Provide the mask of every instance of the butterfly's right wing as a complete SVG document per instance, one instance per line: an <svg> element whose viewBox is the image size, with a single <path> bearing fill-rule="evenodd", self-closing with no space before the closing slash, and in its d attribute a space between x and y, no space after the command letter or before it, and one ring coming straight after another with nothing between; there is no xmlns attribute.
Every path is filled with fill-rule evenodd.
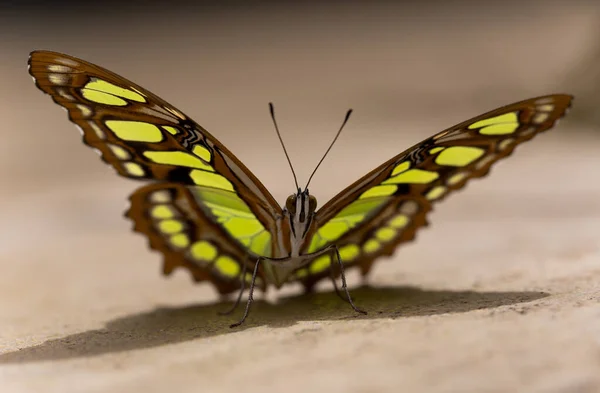
<svg viewBox="0 0 600 393"><path fill-rule="evenodd" d="M134 231L145 234L149 240L150 247L162 253L164 257L163 272L169 275L176 267L183 267L189 270L196 281L210 280L220 293L229 293L240 288L244 263L247 267L245 277L246 283L250 282L253 264L259 255L270 255L272 235L263 227L245 203L231 192L207 187L187 186L179 183L159 182L138 188L130 197L131 206L125 215L134 221ZM265 291L267 282L259 269L256 285Z"/></svg>
<svg viewBox="0 0 600 393"><path fill-rule="evenodd" d="M165 254L165 271L170 271L174 266L183 265L192 269L195 279L205 279L212 276L215 266L230 266L222 271L230 282L236 281L231 277L248 259L253 260L258 255L271 256L280 253L274 240L278 231L277 221L282 217L282 210L272 196L248 168L212 135L183 113L157 96L138 85L108 70L77 58L55 52L35 51L30 54L29 71L38 87L68 112L69 119L82 129L84 143L99 151L103 160L114 168L121 176L162 182L141 188L131 196L132 206L127 215L135 221L136 229L149 237L152 246ZM229 291L232 286L228 283L218 288L222 291ZM224 279L215 275L213 282ZM214 257L213 247L220 254Z"/></svg>

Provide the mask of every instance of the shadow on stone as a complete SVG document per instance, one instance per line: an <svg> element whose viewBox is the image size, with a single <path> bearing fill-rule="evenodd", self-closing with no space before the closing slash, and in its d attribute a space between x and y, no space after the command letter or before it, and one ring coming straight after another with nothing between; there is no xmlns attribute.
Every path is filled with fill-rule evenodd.
<svg viewBox="0 0 600 393"><path fill-rule="evenodd" d="M299 321L331 321L353 319L381 319L425 316L448 313L459 313L533 301L549 295L542 292L485 292L463 291L431 291L410 287L381 287L361 286L351 291L357 305L368 311L368 315L358 315L333 292L313 293L280 298L275 304L260 300L255 301L245 325L231 330L228 325L240 317L243 305L233 315L225 317L218 316L216 312L225 310L231 303L223 302L176 307L159 308L149 311L121 317L108 322L104 328L74 334L61 338L49 340L41 344L0 355L0 364L35 362L95 356L105 354L160 346L232 333L259 326L283 327L290 326Z"/></svg>

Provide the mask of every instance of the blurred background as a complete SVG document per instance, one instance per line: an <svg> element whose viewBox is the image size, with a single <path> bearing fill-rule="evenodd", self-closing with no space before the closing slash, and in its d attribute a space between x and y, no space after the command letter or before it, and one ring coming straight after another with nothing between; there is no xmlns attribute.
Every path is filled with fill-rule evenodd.
<svg viewBox="0 0 600 393"><path fill-rule="evenodd" d="M295 188L269 116L267 102L274 101L278 122L302 185L335 135L348 107L355 109L348 126L310 185L321 205L352 181L390 157L434 133L482 113L519 100L552 93L575 94L574 108L556 129L517 150L512 158L499 164L488 179L477 181L436 208L431 227L418 236L419 241L401 247L393 259L376 267L373 282L434 288L548 289L550 281L587 274L584 266L597 268L597 259L568 266L559 258L584 256L596 250L600 204L599 165L600 133L600 1L424 1L387 1L233 1L163 2L141 1L67 2L0 1L0 111L3 121L0 149L0 215L0 327L4 351L45 343L48 338L102 326L111 319L161 305L178 305L218 299L208 285L193 286L183 271L166 281L160 274L160 256L147 250L145 238L130 232L130 223L120 216L127 207L126 198L140 183L120 178L80 141L80 136L63 111L34 86L26 66L30 50L42 49L63 52L102 66L147 88L195 119L243 160L281 203ZM18 390L33 384L7 381L7 386ZM56 381L57 392L66 387ZM226 325L221 318L212 324Z"/></svg>

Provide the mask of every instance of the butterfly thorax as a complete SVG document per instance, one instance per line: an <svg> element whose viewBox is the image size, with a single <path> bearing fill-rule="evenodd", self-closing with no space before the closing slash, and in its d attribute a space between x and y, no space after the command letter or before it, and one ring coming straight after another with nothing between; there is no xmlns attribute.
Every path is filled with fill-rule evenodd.
<svg viewBox="0 0 600 393"><path fill-rule="evenodd" d="M284 219L289 223L290 231L290 242L289 257L299 257L306 241L312 229L317 202L314 196L309 195L308 189L302 191L298 188L298 192L289 196L286 201L284 212Z"/></svg>
<svg viewBox="0 0 600 393"><path fill-rule="evenodd" d="M315 255L305 253L308 243L317 228L315 217L315 212L317 205L316 198L308 194L308 190L301 191L299 188L298 192L289 196L286 201L283 211L283 218L281 222L283 227L281 233L286 234L287 236L281 247L283 252L280 253L278 258L270 258L266 260L263 265L265 270L267 280L277 287L281 287L284 283L288 281L294 271L301 267L306 265L315 258Z"/></svg>

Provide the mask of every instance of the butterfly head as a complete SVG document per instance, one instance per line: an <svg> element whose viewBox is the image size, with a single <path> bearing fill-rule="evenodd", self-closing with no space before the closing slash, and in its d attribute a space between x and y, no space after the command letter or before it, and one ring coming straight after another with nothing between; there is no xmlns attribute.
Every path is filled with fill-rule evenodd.
<svg viewBox="0 0 600 393"><path fill-rule="evenodd" d="M311 220L317 208L317 201L315 197L309 194L308 188L302 191L299 187L297 193L289 196L286 200L285 209L289 212L292 222L296 221L300 223L304 223Z"/></svg>

